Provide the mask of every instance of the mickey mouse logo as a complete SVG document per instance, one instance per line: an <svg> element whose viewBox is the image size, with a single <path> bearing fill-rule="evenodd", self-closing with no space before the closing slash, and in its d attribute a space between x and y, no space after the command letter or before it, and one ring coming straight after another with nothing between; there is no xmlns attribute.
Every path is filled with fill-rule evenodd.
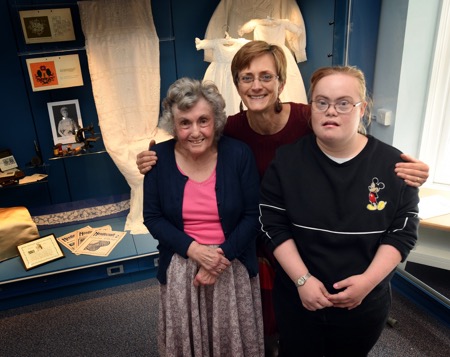
<svg viewBox="0 0 450 357"><path fill-rule="evenodd" d="M369 187L368 185L369 195L368 194L369 203L367 206L367 209L372 211L379 210L383 210L385 207L387 203L386 201L378 201L379 197L378 193L385 188L385 184L382 182L380 182L378 178L374 177L371 183Z"/></svg>

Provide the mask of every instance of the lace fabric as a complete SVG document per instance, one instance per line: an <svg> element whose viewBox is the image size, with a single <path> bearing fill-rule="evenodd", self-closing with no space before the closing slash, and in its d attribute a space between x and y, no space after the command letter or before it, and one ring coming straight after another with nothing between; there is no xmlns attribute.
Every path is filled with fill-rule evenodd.
<svg viewBox="0 0 450 357"><path fill-rule="evenodd" d="M159 42L153 20L151 2L144 0L131 0L126 2L119 0L78 1L82 26L86 41L86 51L97 113L106 150L130 186L130 211L124 228L136 234L149 232L143 224L142 210L143 206L143 176L139 172L135 163L137 154L148 148L149 140L154 139L158 142L170 139L169 135L157 127L159 112L160 90L159 55Z"/></svg>

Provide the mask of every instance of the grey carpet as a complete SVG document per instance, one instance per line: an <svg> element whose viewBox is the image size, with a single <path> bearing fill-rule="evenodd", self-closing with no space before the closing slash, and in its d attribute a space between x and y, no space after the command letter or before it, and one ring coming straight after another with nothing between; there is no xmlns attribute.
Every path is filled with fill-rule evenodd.
<svg viewBox="0 0 450 357"><path fill-rule="evenodd" d="M53 300L0 312L0 357L25 357L56 356L60 357L95 356L104 357L141 356L156 356L157 317L158 307L157 299L158 291L156 279L149 279ZM374 357L382 356L409 357L445 357L449 355L450 347L450 331L409 301L394 291L391 316L399 322L394 328L387 326L377 344L369 356Z"/></svg>

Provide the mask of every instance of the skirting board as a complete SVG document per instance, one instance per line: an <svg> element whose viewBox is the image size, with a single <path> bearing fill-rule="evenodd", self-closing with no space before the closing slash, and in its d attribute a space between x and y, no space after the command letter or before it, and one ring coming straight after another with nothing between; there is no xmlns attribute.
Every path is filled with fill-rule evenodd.
<svg viewBox="0 0 450 357"><path fill-rule="evenodd" d="M446 326L450 328L450 300L436 291L432 289L409 273L401 269L397 269L392 280L392 285L398 292L416 303L419 307L423 309L445 324Z"/></svg>

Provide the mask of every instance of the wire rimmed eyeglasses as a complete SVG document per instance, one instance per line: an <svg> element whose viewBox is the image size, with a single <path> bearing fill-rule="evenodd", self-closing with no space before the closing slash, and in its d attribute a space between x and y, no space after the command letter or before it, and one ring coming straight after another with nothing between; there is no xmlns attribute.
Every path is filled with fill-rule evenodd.
<svg viewBox="0 0 450 357"><path fill-rule="evenodd" d="M362 102L353 103L347 100L342 100L335 103L330 103L325 100L314 100L316 101L311 101L313 111L314 110L320 112L326 112L329 108L332 105L338 113L342 114L346 114L351 112L354 108L362 104Z"/></svg>
<svg viewBox="0 0 450 357"><path fill-rule="evenodd" d="M264 74L258 77L255 77L251 75L245 75L239 76L239 82L241 83L248 84L252 83L256 80L258 80L263 83L268 83L275 79L277 79L280 77L273 74Z"/></svg>

